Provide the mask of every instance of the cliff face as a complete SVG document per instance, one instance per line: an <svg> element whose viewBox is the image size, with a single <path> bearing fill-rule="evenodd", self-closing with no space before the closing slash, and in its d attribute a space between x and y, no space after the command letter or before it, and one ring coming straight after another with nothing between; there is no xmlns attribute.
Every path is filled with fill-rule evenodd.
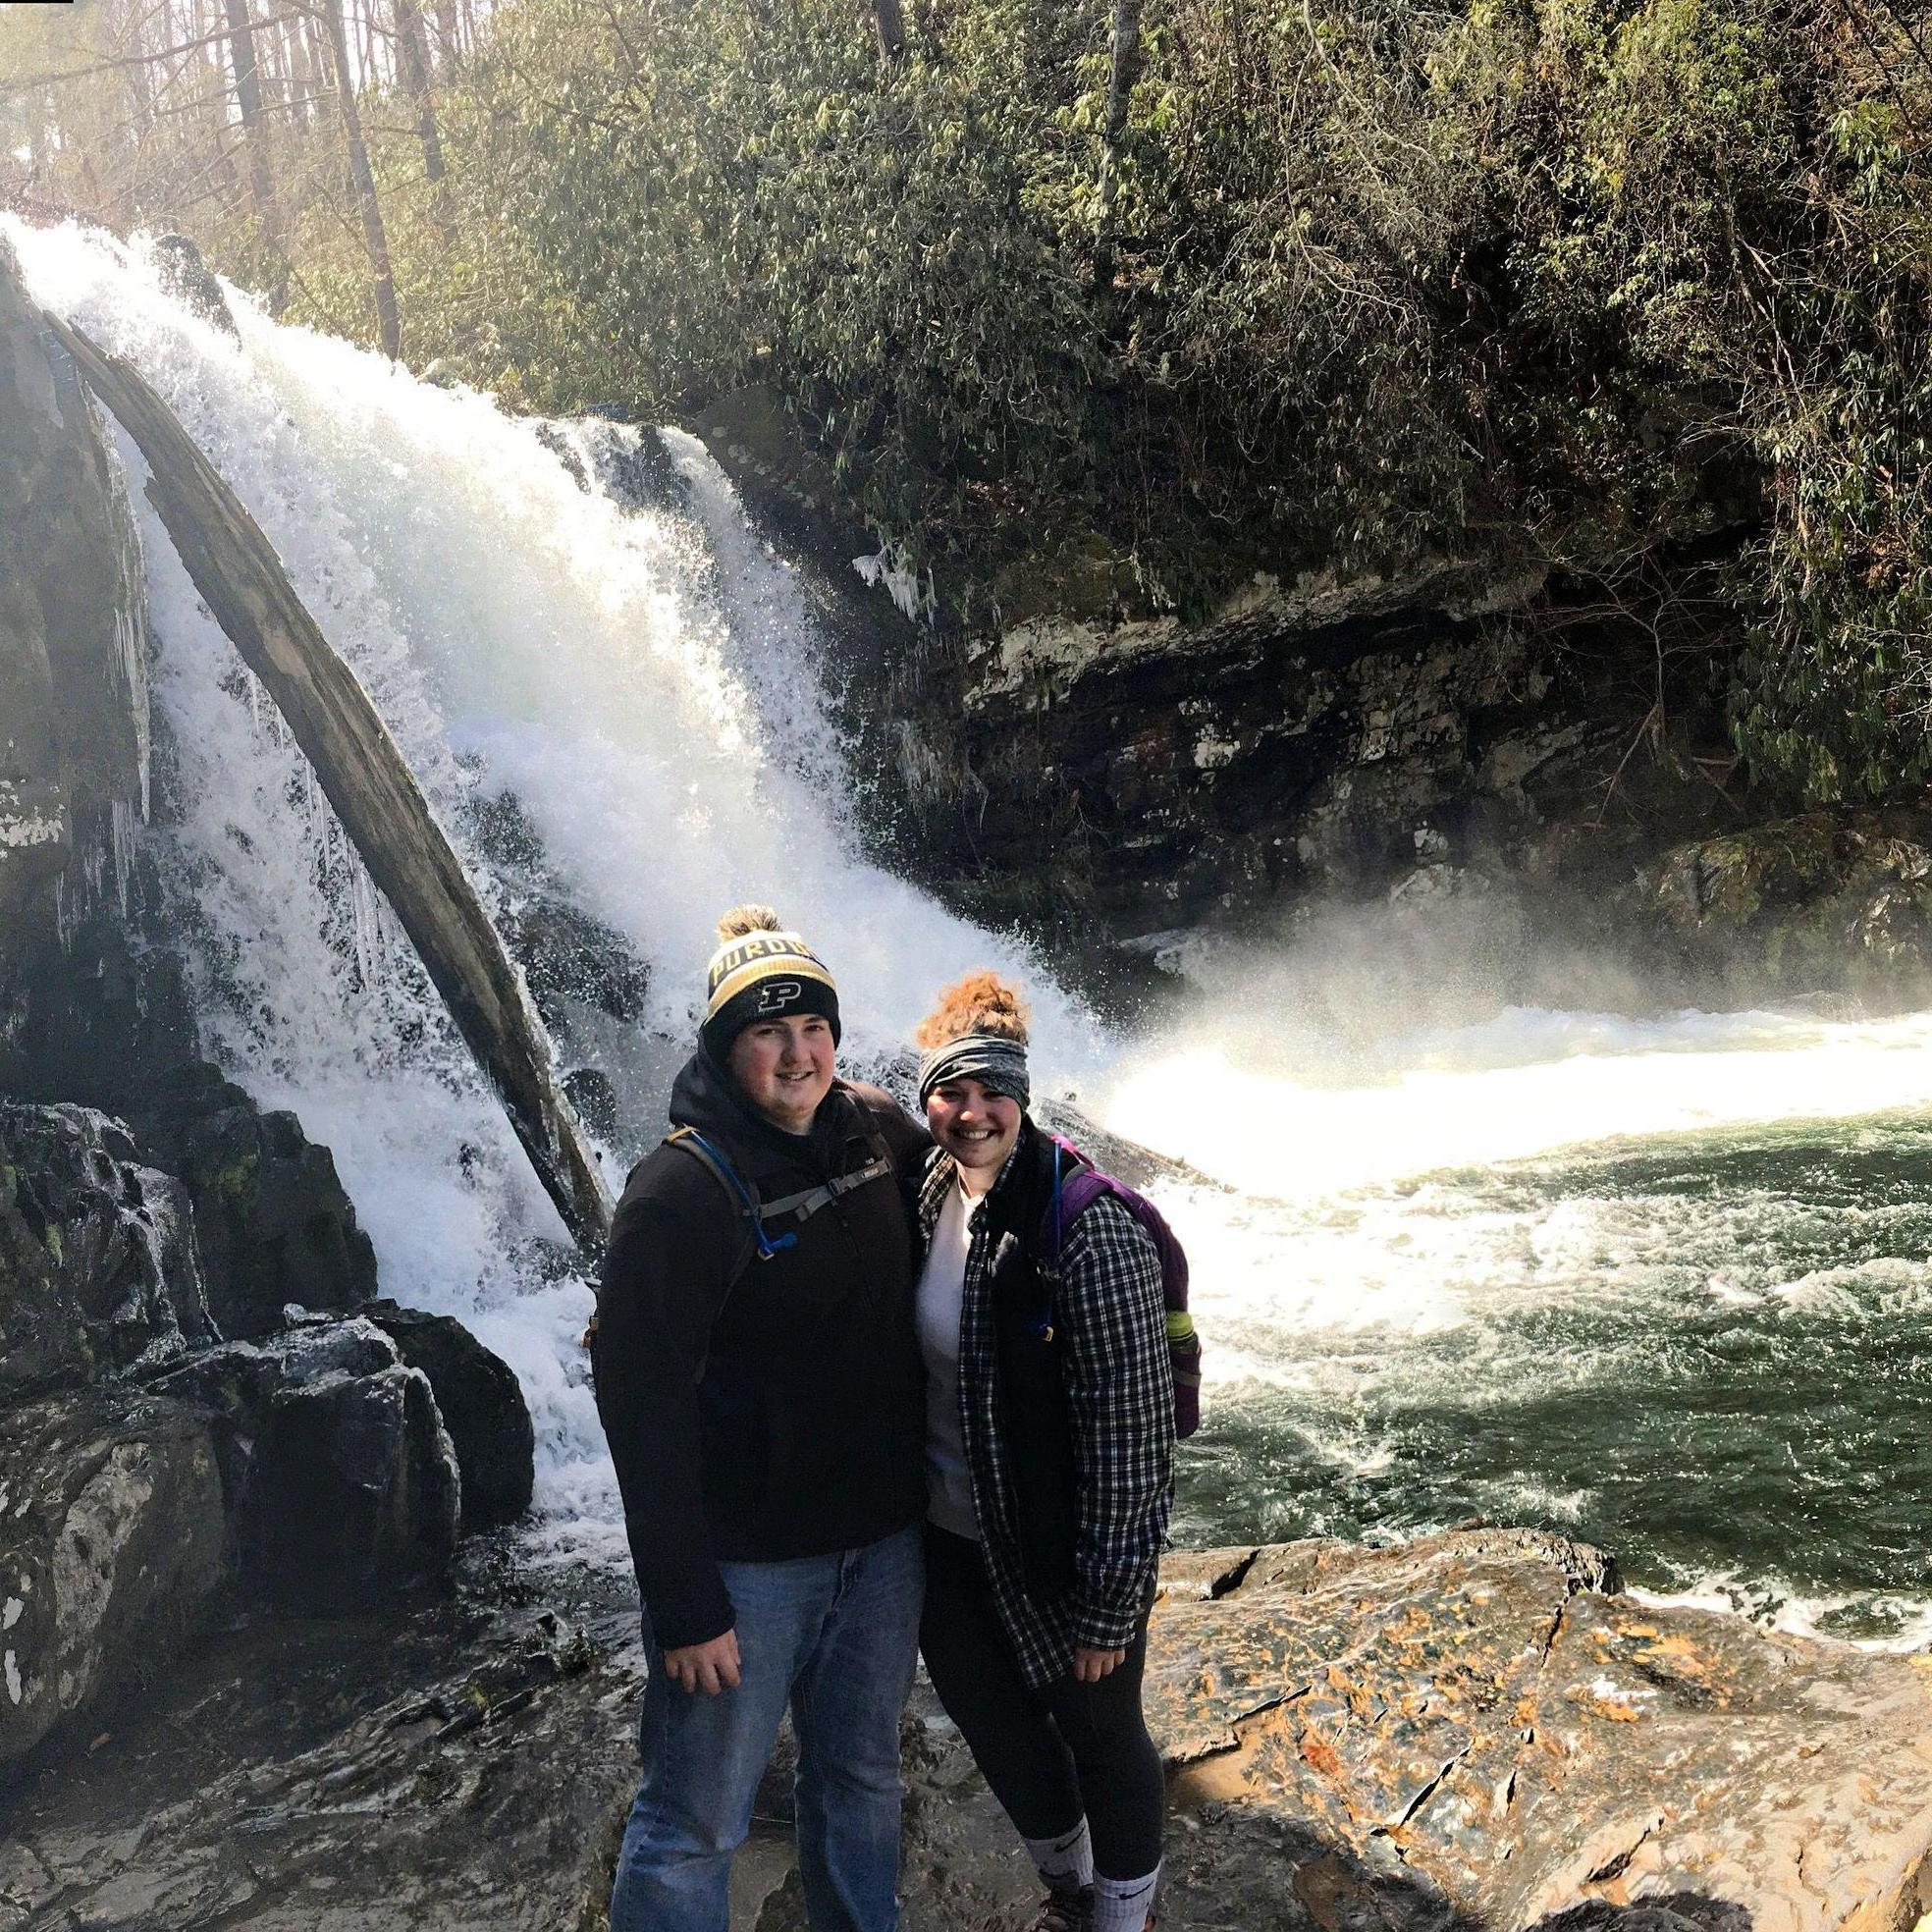
<svg viewBox="0 0 1932 1932"><path fill-rule="evenodd" d="M0 242L0 986L64 926L72 926L124 881L134 824L146 815L148 783L147 636L139 547L122 486L90 404L25 294L12 253Z"/></svg>
<svg viewBox="0 0 1932 1932"><path fill-rule="evenodd" d="M1655 617L1616 591L1495 560L1447 558L1387 577L1260 572L1205 614L1148 615L1128 562L1105 552L1051 555L976 589L967 625L914 623L851 567L877 542L839 516L833 486L760 391L716 402L697 426L741 492L817 588L847 685L848 724L890 820L884 838L920 877L969 912L1084 939L1135 939L1179 927L1263 917L1309 894L1422 893L1470 864L1523 870L1586 899L1625 883L1661 846L1736 826L1744 808L1719 788L1731 770L1710 665L1725 640L1664 650ZM900 599L933 617L929 586L899 585Z"/></svg>
<svg viewBox="0 0 1932 1932"><path fill-rule="evenodd" d="M1500 581L1449 564L1397 581L1260 577L1202 621L1026 616L927 659L907 687L905 761L937 862L967 877L994 850L1003 869L1054 879L1064 901L1089 905L1125 938L1260 909L1273 898L1320 888L1382 890L1422 867L1524 842L1552 821L1581 811L1641 717L1642 706L1538 652L1509 615L1543 588L1538 580Z"/></svg>

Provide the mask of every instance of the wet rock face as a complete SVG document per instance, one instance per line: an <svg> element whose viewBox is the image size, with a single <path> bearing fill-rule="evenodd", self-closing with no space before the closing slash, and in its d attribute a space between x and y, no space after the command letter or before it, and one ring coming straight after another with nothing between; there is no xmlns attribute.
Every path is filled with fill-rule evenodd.
<svg viewBox="0 0 1932 1932"><path fill-rule="evenodd" d="M465 1534L516 1521L529 1509L533 1487L535 1431L515 1373L454 1317L402 1308L391 1300L368 1303L361 1313L394 1341L403 1364L428 1377L461 1476L461 1529Z"/></svg>
<svg viewBox="0 0 1932 1932"><path fill-rule="evenodd" d="M219 1338L207 1310L191 1211L182 1183L139 1162L133 1140L119 1124L80 1107L28 1108L0 1102L0 1406L56 1388L154 1368Z"/></svg>
<svg viewBox="0 0 1932 1932"><path fill-rule="evenodd" d="M0 1414L0 1773L67 1720L161 1671L223 1594L229 1574L221 1483L210 1417L194 1406L120 1388L99 1388Z"/></svg>
<svg viewBox="0 0 1932 1932"><path fill-rule="evenodd" d="M1048 900L1082 902L1124 938L1255 913L1275 897L1377 895L1422 864L1519 856L1557 823L1589 821L1588 854L1612 881L1627 872L1619 832L1637 821L1698 829L1712 822L1718 794L1689 768L1653 755L1625 760L1643 723L1618 636L1577 633L1589 648L1553 652L1510 614L1553 593L1535 576L1515 580L1472 564L1443 564L1389 581L1312 572L1290 583L1261 575L1200 621L1007 611L1003 628L911 656L894 688L898 778L912 803L924 860L966 898L1046 917ZM1705 728L1695 693L1678 701L1688 731ZM1026 903L1027 883L1045 882L1041 905Z"/></svg>
<svg viewBox="0 0 1932 1932"><path fill-rule="evenodd" d="M145 612L138 544L120 481L85 397L26 294L11 249L0 243L0 985L27 956L57 940L57 924L76 919L118 889L135 824L145 814L148 744Z"/></svg>
<svg viewBox="0 0 1932 1932"><path fill-rule="evenodd" d="M203 320L211 324L233 340L239 340L239 332L218 280L208 267L197 246L189 238L176 233L155 237L153 248L161 282L168 292Z"/></svg>
<svg viewBox="0 0 1932 1932"><path fill-rule="evenodd" d="M544 1023L568 1038L574 1012L583 1008L628 1024L642 1013L648 983L646 968L626 939L573 905L515 794L505 792L481 798L472 806L469 830L490 861L500 899L493 911L508 951L522 971Z"/></svg>
<svg viewBox="0 0 1932 1932"><path fill-rule="evenodd" d="M263 1110L209 1064L189 1063L151 1083L135 1120L143 1140L182 1179L194 1206L213 1315L225 1335L247 1338L281 1326L283 1307L293 1303L311 1310L351 1310L374 1294L378 1280L374 1252L339 1180L330 1151L308 1141L293 1112Z"/></svg>
<svg viewBox="0 0 1932 1932"><path fill-rule="evenodd" d="M284 1608L324 1615L364 1608L403 1587L442 1575L455 1552L462 1505L458 1465L427 1376L403 1364L394 1342L370 1320L312 1318L263 1341L232 1343L194 1357L152 1384L171 1397L193 1401L215 1414L230 1518L246 1586Z"/></svg>

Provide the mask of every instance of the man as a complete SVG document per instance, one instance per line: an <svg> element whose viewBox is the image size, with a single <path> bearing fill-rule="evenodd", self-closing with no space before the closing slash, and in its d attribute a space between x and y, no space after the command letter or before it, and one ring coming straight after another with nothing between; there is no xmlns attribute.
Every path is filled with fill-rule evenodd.
<svg viewBox="0 0 1932 1932"><path fill-rule="evenodd" d="M728 1863L748 1830L755 1792L788 1704L799 1744L796 1800L800 1869L813 1932L894 1932L900 1798L898 1719L913 1674L922 1583L924 1377L912 1321L912 1242L897 1171L922 1154L927 1137L883 1091L837 1080L838 995L825 964L766 907L740 907L721 921L699 1047L673 1084L671 1138L634 1168L618 1208L600 1290L594 1356L598 1403L622 1493L652 1666L639 1732L643 1771L612 1895L611 1932L726 1932Z"/></svg>

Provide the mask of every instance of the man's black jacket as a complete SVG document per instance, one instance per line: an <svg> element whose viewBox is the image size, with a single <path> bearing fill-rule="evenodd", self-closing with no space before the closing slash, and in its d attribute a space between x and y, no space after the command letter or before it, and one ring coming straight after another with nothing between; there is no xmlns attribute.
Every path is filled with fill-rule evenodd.
<svg viewBox="0 0 1932 1932"><path fill-rule="evenodd" d="M767 1223L773 1235L796 1231L797 1244L729 1277L746 1245L747 1220L715 1176L685 1151L661 1145L634 1167L617 1208L600 1288L594 1357L597 1401L617 1475L640 1590L656 1640L666 1649L706 1641L733 1628L733 1611L717 1567L721 1560L779 1561L861 1546L921 1521L926 1511L923 1368L913 1325L913 1242L897 1174L851 1189L802 1221L785 1214ZM670 1108L673 1124L694 1126L770 1201L866 1166L882 1140L901 1174L914 1168L928 1144L926 1135L882 1089L836 1081L804 1137L769 1125L702 1051L678 1074Z"/></svg>

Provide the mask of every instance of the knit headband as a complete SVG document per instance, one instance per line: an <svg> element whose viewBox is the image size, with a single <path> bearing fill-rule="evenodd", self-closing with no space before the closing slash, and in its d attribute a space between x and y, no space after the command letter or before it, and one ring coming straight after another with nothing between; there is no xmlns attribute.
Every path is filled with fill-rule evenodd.
<svg viewBox="0 0 1932 1932"><path fill-rule="evenodd" d="M1029 1104L1031 1089L1025 1043L991 1034L969 1034L930 1051L921 1063L919 1089L922 1106L940 1084L963 1077L975 1079L987 1090L1014 1100L1023 1109Z"/></svg>

